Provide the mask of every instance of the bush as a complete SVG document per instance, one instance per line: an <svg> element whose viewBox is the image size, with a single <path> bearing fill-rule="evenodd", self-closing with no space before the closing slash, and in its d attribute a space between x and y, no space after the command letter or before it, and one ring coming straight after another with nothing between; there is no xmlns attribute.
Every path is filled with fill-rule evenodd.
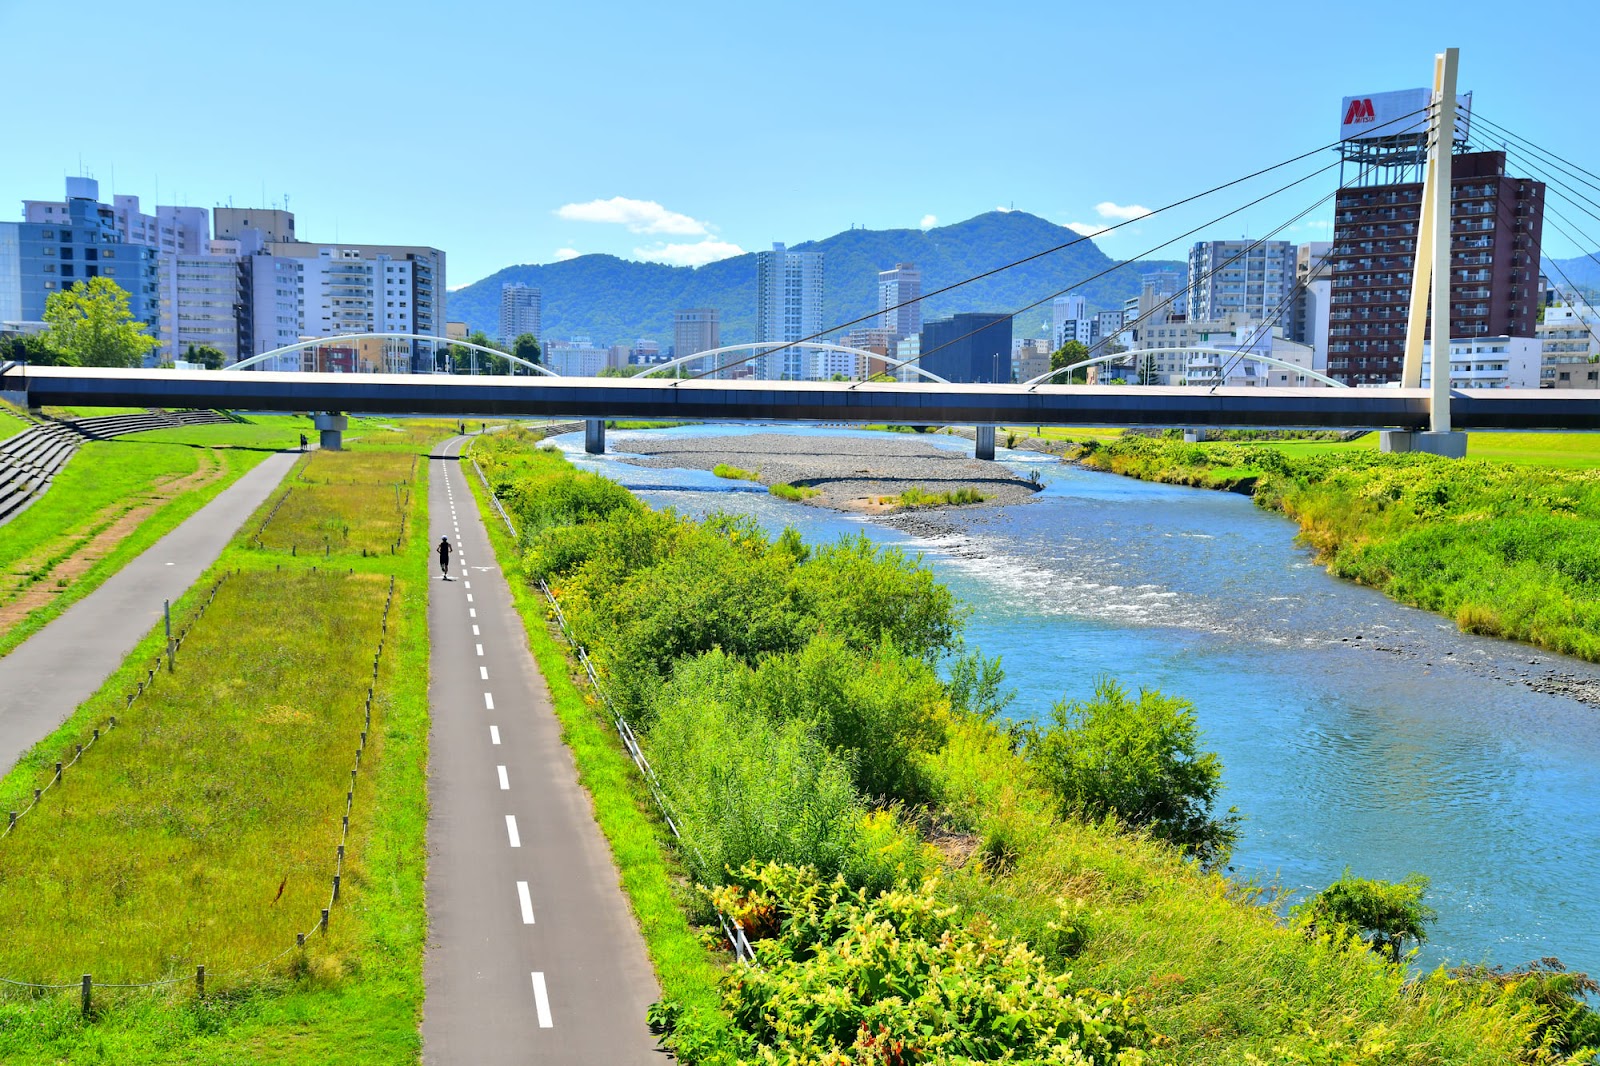
<svg viewBox="0 0 1600 1066"><path fill-rule="evenodd" d="M932 883L871 895L808 869L770 865L742 872L752 891L723 893L723 905L769 916L778 933L755 944L759 965L731 970L723 983L723 1004L746 1036L740 1059L777 1063L963 1063L997 1061L1134 1065L1148 1042L1146 1027L1134 1003L1121 996L1073 987L1071 976L1054 974L1042 958L1020 942L996 936L957 919L955 909L939 904ZM703 1061L677 1048L681 1062Z"/></svg>
<svg viewBox="0 0 1600 1066"><path fill-rule="evenodd" d="M1436 911L1422 902L1430 879L1419 874L1412 874L1400 882L1353 878L1347 869L1339 880L1292 910L1293 919L1312 934L1343 930L1363 939L1370 948L1392 961L1399 961L1405 939L1413 939L1419 944L1427 939L1426 925L1436 920Z"/></svg>
<svg viewBox="0 0 1600 1066"><path fill-rule="evenodd" d="M784 483L777 483L769 486L769 493L777 497L797 502L801 502L820 494L819 490L806 486L802 486Z"/></svg>
<svg viewBox="0 0 1600 1066"><path fill-rule="evenodd" d="M1034 731L1027 741L1028 754L1059 802L1063 812L1093 821L1113 816L1128 824L1144 828L1209 866L1225 861L1237 836L1237 815L1231 811L1221 819L1212 817L1212 805L1221 786L1221 765L1215 754L1198 752L1200 740L1192 704L1185 700L1142 689L1136 702L1116 683L1102 678L1091 701L1054 705L1052 728Z"/></svg>
<svg viewBox="0 0 1600 1066"><path fill-rule="evenodd" d="M932 662L955 646L965 614L948 591L921 562L892 547L878 548L863 534L815 548L810 559L795 570L790 584L798 609L813 620L813 628L819 627L845 640L853 648L867 648L887 639L907 653Z"/></svg>
<svg viewBox="0 0 1600 1066"><path fill-rule="evenodd" d="M1600 984L1584 973L1567 971L1559 959L1548 957L1525 966L1512 969L1469 964L1449 971L1450 978L1463 984L1488 990L1492 998L1513 1007L1533 1010L1538 1020L1535 1033L1538 1043L1548 1042L1552 1049L1563 1054L1576 1055L1585 1051L1592 1056L1600 1049L1600 1014L1591 1008L1585 998L1600 991Z"/></svg>

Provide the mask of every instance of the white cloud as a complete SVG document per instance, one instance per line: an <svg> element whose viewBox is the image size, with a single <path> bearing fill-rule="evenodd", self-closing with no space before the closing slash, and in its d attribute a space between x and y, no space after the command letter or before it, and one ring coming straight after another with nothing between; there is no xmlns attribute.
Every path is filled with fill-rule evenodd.
<svg viewBox="0 0 1600 1066"><path fill-rule="evenodd" d="M1139 205L1119 205L1109 200L1095 205L1096 212L1102 218L1114 219L1126 221L1142 217L1151 213L1149 209Z"/></svg>
<svg viewBox="0 0 1600 1066"><path fill-rule="evenodd" d="M632 233L692 236L706 235L709 231L707 224L683 214L667 210L659 202L617 197L606 200L598 199L584 203L570 203L558 208L555 214L564 220L625 225Z"/></svg>
<svg viewBox="0 0 1600 1066"><path fill-rule="evenodd" d="M744 249L732 243L709 238L696 243L663 244L653 248L636 248L633 253L638 259L680 266L700 266L723 259L744 254Z"/></svg>
<svg viewBox="0 0 1600 1066"><path fill-rule="evenodd" d="M1067 228L1083 237L1093 237L1107 232L1109 227L1079 222L1071 222L1066 224Z"/></svg>
<svg viewBox="0 0 1600 1066"><path fill-rule="evenodd" d="M923 216L919 224L920 229L925 231L935 227L938 223L938 219L935 215L930 213Z"/></svg>
<svg viewBox="0 0 1600 1066"><path fill-rule="evenodd" d="M1307 229L1320 230L1331 229L1331 222L1324 220L1312 220L1304 224Z"/></svg>
<svg viewBox="0 0 1600 1066"><path fill-rule="evenodd" d="M579 257L582 254L577 250L570 247L564 247L556 250L554 254L556 261L564 261Z"/></svg>

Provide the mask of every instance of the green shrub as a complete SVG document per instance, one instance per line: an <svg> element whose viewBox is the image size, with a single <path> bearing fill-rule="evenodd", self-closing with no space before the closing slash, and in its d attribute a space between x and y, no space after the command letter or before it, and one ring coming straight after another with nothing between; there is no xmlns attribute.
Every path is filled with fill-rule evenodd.
<svg viewBox="0 0 1600 1066"><path fill-rule="evenodd" d="M1437 920L1436 912L1422 901L1430 879L1414 873L1398 883L1350 877L1348 868L1338 881L1297 906L1291 912L1296 922L1312 933L1322 933L1343 930L1358 936L1371 948L1392 961L1398 961L1407 938L1420 943L1427 939L1426 925Z"/></svg>
<svg viewBox="0 0 1600 1066"><path fill-rule="evenodd" d="M742 469L728 464L719 463L713 469L713 474L719 478L755 481L759 481L759 473Z"/></svg>
<svg viewBox="0 0 1600 1066"><path fill-rule="evenodd" d="M784 483L777 483L769 486L769 493L777 497L797 502L801 502L820 494L820 490L809 487Z"/></svg>

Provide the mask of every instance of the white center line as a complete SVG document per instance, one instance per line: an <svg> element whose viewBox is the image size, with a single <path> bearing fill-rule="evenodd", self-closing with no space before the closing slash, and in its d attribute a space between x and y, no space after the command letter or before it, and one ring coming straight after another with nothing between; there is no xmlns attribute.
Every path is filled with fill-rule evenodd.
<svg viewBox="0 0 1600 1066"><path fill-rule="evenodd" d="M472 594L468 593L467 596L467 602L470 603L474 602Z"/></svg>
<svg viewBox="0 0 1600 1066"><path fill-rule="evenodd" d="M481 635L479 631L479 626L475 624L472 627L474 637Z"/></svg>
<svg viewBox="0 0 1600 1066"><path fill-rule="evenodd" d="M483 647L481 643L476 645L476 652L479 657L484 655Z"/></svg>
<svg viewBox="0 0 1600 1066"><path fill-rule="evenodd" d="M469 608L469 617L476 618L476 613L475 608Z"/></svg>
<svg viewBox="0 0 1600 1066"><path fill-rule="evenodd" d="M491 693L485 692L484 695L484 700L486 705L486 709L491 710L495 709Z"/></svg>
<svg viewBox="0 0 1600 1066"><path fill-rule="evenodd" d="M493 725L489 726L491 739L492 744L497 746L501 744L500 734L497 726Z"/></svg>
<svg viewBox="0 0 1600 1066"><path fill-rule="evenodd" d="M488 680L488 672L486 667L480 665L480 679L484 680Z"/></svg>
<svg viewBox="0 0 1600 1066"><path fill-rule="evenodd" d="M532 982L539 1027L544 1028L549 1028L553 1027L543 972L532 972Z"/></svg>
<svg viewBox="0 0 1600 1066"><path fill-rule="evenodd" d="M517 887L523 924L530 925L535 923L528 883L524 881L517 881Z"/></svg>
<svg viewBox="0 0 1600 1066"><path fill-rule="evenodd" d="M515 816L507 814L505 817L510 847L515 848L520 848L520 839Z"/></svg>
<svg viewBox="0 0 1600 1066"><path fill-rule="evenodd" d="M509 790L509 785L507 773L507 768L503 765L497 765L497 772L499 784L501 790Z"/></svg>
<svg viewBox="0 0 1600 1066"><path fill-rule="evenodd" d="M465 589L469 591L471 587L470 582L470 581L465 583Z"/></svg>

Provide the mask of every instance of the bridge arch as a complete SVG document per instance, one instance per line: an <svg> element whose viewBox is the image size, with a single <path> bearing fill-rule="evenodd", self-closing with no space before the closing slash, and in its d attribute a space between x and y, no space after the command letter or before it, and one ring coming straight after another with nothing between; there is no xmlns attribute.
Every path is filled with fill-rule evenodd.
<svg viewBox="0 0 1600 1066"><path fill-rule="evenodd" d="M247 369L272 358L330 343L371 339L396 339L430 341L443 345L463 347L506 359L516 365L520 365L547 376L562 376L547 368L503 351L467 341L419 334L378 332L341 334L297 342L242 360L223 368L226 372Z"/></svg>
<svg viewBox="0 0 1600 1066"><path fill-rule="evenodd" d="M1021 384L1029 389L1045 383L1055 376L1091 365L1107 362L1133 354L1136 358L1150 351L1175 351L1185 353L1211 354L1248 359L1299 373L1334 388L1350 388L1347 384L1305 367L1276 357L1253 352L1244 352L1237 349L1226 349L1207 347L1187 346L1173 349L1148 349L1138 352L1120 352L1079 361L1038 376Z"/></svg>
<svg viewBox="0 0 1600 1066"><path fill-rule="evenodd" d="M676 368L692 362L720 356L726 353L753 350L797 349L841 352L879 359L889 359L885 355L854 347L822 342L752 342L725 346L676 358L666 363L650 366L636 376L643 377ZM947 379L912 364L909 368L925 379L940 383L950 384Z"/></svg>

